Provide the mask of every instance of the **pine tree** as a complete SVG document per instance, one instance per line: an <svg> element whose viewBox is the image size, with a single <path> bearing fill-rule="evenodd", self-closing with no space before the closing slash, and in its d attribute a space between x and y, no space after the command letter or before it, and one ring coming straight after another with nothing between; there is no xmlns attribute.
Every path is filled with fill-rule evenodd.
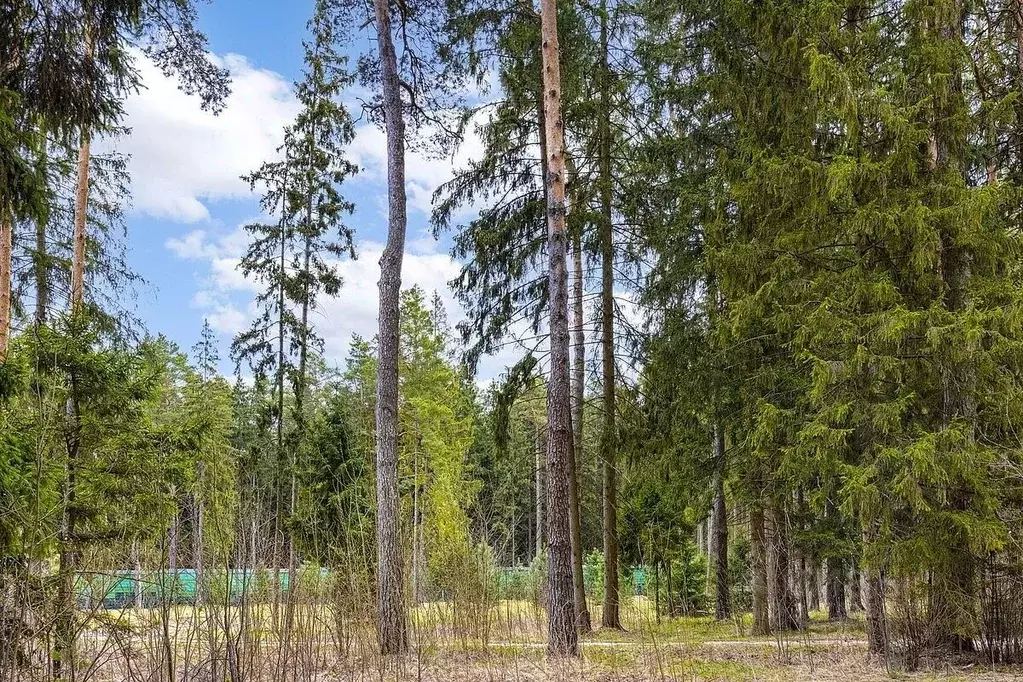
<svg viewBox="0 0 1023 682"><path fill-rule="evenodd" d="M264 163L259 170L246 177L252 187L266 187L261 203L265 212L278 217L276 223L256 223L245 227L254 238L239 266L244 274L267 286L256 299L262 310L251 329L235 338L231 349L237 363L245 361L261 376L273 375L275 394L274 428L279 475L275 496L275 563L284 561L279 552L286 547L288 567L293 568L296 560L291 533L284 530L285 517L293 516L297 499L298 458L303 451L306 433L304 403L307 391L309 359L322 342L308 319L321 294L336 296L341 285L335 264L328 258L354 255L351 231L343 222L354 206L340 194L340 184L357 169L344 157L343 148L354 136L350 114L336 99L353 78L344 71L344 60L335 50L338 17L326 2L317 2L310 24L311 39L305 43L305 78L295 86L302 108L294 123L285 130L285 141L277 151L284 158ZM286 430L285 385L290 382L293 399L292 427Z"/></svg>
<svg viewBox="0 0 1023 682"><path fill-rule="evenodd" d="M552 0L544 0L541 11L541 36L544 94L544 135L546 142L547 213L548 217L550 373L548 384L547 506L548 510L548 656L553 657L579 654L575 615L569 518L570 492L568 479L576 474L569 469L569 450L572 446L570 383L566 254L567 246L565 187L566 177L564 130L561 107L561 85L557 25L557 4Z"/></svg>
<svg viewBox="0 0 1023 682"><path fill-rule="evenodd" d="M383 654L403 654L408 648L407 617L404 596L404 574L401 550L398 544L398 367L399 299L407 217L405 181L405 122L400 90L401 85L391 26L391 10L387 0L373 0L381 75L381 86L387 142L388 236L380 262L377 403L376 435L377 471L378 614L380 647Z"/></svg>

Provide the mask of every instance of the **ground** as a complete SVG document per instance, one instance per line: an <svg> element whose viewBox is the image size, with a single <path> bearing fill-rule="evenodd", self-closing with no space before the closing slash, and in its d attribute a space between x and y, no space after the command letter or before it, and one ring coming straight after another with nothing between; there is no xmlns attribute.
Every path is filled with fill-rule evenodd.
<svg viewBox="0 0 1023 682"><path fill-rule="evenodd" d="M83 638L87 657L98 663L95 680L143 679L151 671L163 677L173 667L175 679L231 679L228 651L234 651L235 679L262 680L438 682L467 680L522 682L546 680L621 681L661 680L695 682L723 680L779 682L812 680L844 682L887 680L997 682L1023 679L1023 668L985 666L975 660L918 661L910 671L903 661L876 661L867 655L862 617L832 623L817 613L807 632L778 637L750 638L748 617L725 622L699 617L657 620L649 603L640 598L632 600L622 612L626 631L596 631L582 636L581 658L550 663L545 656L543 611L530 602L501 602L486 609L477 605L425 604L413 610L410 632L411 654L403 658L377 656L370 604L355 611L326 604L296 607L293 631L282 630L279 610L264 604L247 607L245 635L241 635L242 610L239 606L198 608L190 607L104 612L104 624L92 624ZM234 633L230 647L225 644L227 631ZM594 621L599 623L599 606L595 607Z"/></svg>

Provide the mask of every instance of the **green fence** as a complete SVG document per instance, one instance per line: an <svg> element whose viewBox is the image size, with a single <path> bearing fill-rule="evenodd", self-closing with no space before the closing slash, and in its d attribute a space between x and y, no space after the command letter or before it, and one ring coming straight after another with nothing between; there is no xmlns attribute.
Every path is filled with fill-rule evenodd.
<svg viewBox="0 0 1023 682"><path fill-rule="evenodd" d="M237 603L244 597L253 601L270 601L275 593L289 590L289 570L247 569L219 570L207 569L203 575L203 592L201 596L195 569L178 569L174 571L122 571L82 573L76 577L76 594L79 607L83 609L97 608L114 609L141 605L147 608L162 604L194 604L201 598L214 603ZM529 567L497 568L496 579L498 599L527 599L541 588L542 576ZM298 571L299 580L305 585L330 580L331 570L324 568L303 568ZM631 591L637 595L645 594L647 577L645 567L633 567L624 579L631 580ZM599 571L585 570L584 578L588 592L602 590Z"/></svg>

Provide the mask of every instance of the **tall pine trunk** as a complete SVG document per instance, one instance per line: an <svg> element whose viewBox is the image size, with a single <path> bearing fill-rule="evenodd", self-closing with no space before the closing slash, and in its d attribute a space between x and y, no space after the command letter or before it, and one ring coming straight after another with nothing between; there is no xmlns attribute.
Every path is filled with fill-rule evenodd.
<svg viewBox="0 0 1023 682"><path fill-rule="evenodd" d="M600 40L601 58L599 136L599 167L601 268L601 329L603 404L603 421L600 445L603 468L602 512L605 567L604 576L604 603L602 615L602 627L621 629L619 606L620 599L617 524L616 418L614 340L614 250L612 216L611 140L610 123L610 74L608 48L607 2L602 0L600 15Z"/></svg>
<svg viewBox="0 0 1023 682"><path fill-rule="evenodd" d="M571 539L573 566L573 586L577 626L581 633L591 631L591 618L586 598L583 567L583 552L581 538L581 510L580 475L582 459L582 422L585 376L585 356L583 324L583 292L581 239L578 231L574 237L574 289L573 344L574 356L572 384L572 420L573 432L570 467L572 474L569 479L571 503L570 508Z"/></svg>
<svg viewBox="0 0 1023 682"><path fill-rule="evenodd" d="M377 532L378 563L377 567L380 651L384 654L401 654L408 650L407 606L405 602L404 568L399 536L398 520L400 503L398 485L398 393L399 303L402 265L407 219L405 179L405 132L397 60L391 33L390 6L388 0L374 0L387 144L388 215L388 237L380 260L377 397L376 418Z"/></svg>
<svg viewBox="0 0 1023 682"><path fill-rule="evenodd" d="M84 280L86 249L86 231L88 207L89 184L90 148L90 137L88 131L82 131L79 150L77 183L74 216L73 239L73 252L71 278L71 307L72 313L76 313L80 310L84 297Z"/></svg>
<svg viewBox="0 0 1023 682"><path fill-rule="evenodd" d="M548 384L547 515L548 541L548 657L577 656L579 652L575 615L570 521L571 491L571 406L569 366L569 345L566 255L567 245L565 199L565 151L561 99L560 57L557 28L556 0L541 0L541 25L545 134L547 149L547 217L549 242L550 358L550 379Z"/></svg>
<svg viewBox="0 0 1023 682"><path fill-rule="evenodd" d="M534 539L535 545L534 558L542 556L546 531L543 512L545 506L544 501L543 472L544 468L543 461L543 446L540 428L537 424L534 434L534 472L535 482L534 486L535 492L534 498L535 504L535 535Z"/></svg>
<svg viewBox="0 0 1023 682"><path fill-rule="evenodd" d="M65 445L67 456L62 489L60 495L62 510L61 528L58 537L58 612L55 624L55 649L53 666L54 678L74 680L76 676L76 654L74 577L79 569L81 556L77 538L78 515L76 509L77 487L77 473L81 443L81 424L75 370L72 366L69 376L70 389L66 407ZM78 172L73 221L70 308L72 316L78 315L83 308L86 247L86 231L89 190L90 140L89 131L84 129L81 133L77 168ZM91 53L91 41L86 30L86 50Z"/></svg>
<svg viewBox="0 0 1023 682"><path fill-rule="evenodd" d="M36 293L35 318L36 324L46 324L50 302L49 260L47 241L47 225L45 220L39 219L36 222L36 242L33 263Z"/></svg>
<svg viewBox="0 0 1023 682"><path fill-rule="evenodd" d="M422 491L421 486L422 475L420 462L421 456L422 435L417 420L415 445L413 456L413 499L412 522L413 543L412 564L412 583L413 603L418 605L426 601L426 554L424 534Z"/></svg>
<svg viewBox="0 0 1023 682"><path fill-rule="evenodd" d="M11 329L11 301L12 279L13 221L7 206L0 206L0 365L6 361Z"/></svg>
<svg viewBox="0 0 1023 682"><path fill-rule="evenodd" d="M47 240L47 222L46 218L38 217L35 222L35 247L33 255L33 266L36 292L35 313L34 320L37 325L46 324L50 300L49 258ZM40 126L43 147L39 163L44 170L48 161L48 150L45 126Z"/></svg>
<svg viewBox="0 0 1023 682"><path fill-rule="evenodd" d="M712 484L713 490L711 551L712 561L714 568L715 590L715 619L722 620L729 618L731 614L728 560L728 529L724 482L726 466L726 458L723 428L718 422L714 427L713 439L714 453L714 470Z"/></svg>
<svg viewBox="0 0 1023 682"><path fill-rule="evenodd" d="M275 381L277 415L275 436L278 474L286 468L284 436L283 426L284 422L285 334L285 322L286 304L284 279L286 270L287 242L286 224L287 220L288 166L288 150L286 144L284 164L285 168L281 204L279 259L279 269L277 313L277 369ZM274 513L273 567L276 572L282 565L280 554L284 531L282 521L283 507L282 500L283 496L281 483L278 479L275 485ZM278 601L279 591L275 591L275 609Z"/></svg>
<svg viewBox="0 0 1023 682"><path fill-rule="evenodd" d="M576 625L580 632L587 632L591 630L591 618L586 599L582 559L579 481L574 439L569 439L569 462L570 474L568 478L570 503L569 508L570 540L572 559L573 585L573 596Z"/></svg>
<svg viewBox="0 0 1023 682"><path fill-rule="evenodd" d="M80 431L77 427L79 421L75 412L76 404L69 398L68 409L72 411L65 436L67 455L65 474L60 495L63 507L61 525L58 536L58 579L57 610L54 626L53 674L56 680L69 680L73 682L76 678L76 610L74 586L74 579L79 569L81 556L77 542L78 515L77 508L77 475L80 445ZM72 386L75 379L72 373Z"/></svg>

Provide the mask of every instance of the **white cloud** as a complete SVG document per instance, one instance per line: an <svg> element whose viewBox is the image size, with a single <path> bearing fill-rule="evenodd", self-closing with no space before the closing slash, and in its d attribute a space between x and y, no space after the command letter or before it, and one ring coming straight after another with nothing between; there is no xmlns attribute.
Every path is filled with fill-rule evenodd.
<svg viewBox="0 0 1023 682"><path fill-rule="evenodd" d="M214 330L232 337L244 330L247 326L249 321L249 317L236 307L230 304L216 305L206 313L206 318Z"/></svg>
<svg viewBox="0 0 1023 682"><path fill-rule="evenodd" d="M358 248L358 260L339 262L338 269L345 282L339 298L323 300L315 322L324 341L327 358L340 362L347 356L352 333L371 339L377 332L379 261L382 251L382 244L375 242L362 242ZM434 253L406 253L403 260L402 287L407 288L417 285L426 291L428 298L435 290L440 296L451 323L456 324L464 315L446 283L457 274L460 266L446 254Z"/></svg>
<svg viewBox="0 0 1023 682"><path fill-rule="evenodd" d="M193 307L202 310L213 328L224 334L233 335L244 329L255 313L252 301L260 285L242 275L237 266L245 244L241 227L214 240L201 230L192 231L181 238L166 240L167 248L180 258L206 260L209 270L201 289L192 298ZM344 284L339 297L332 299L323 298L312 320L324 341L327 360L341 364L347 356L352 335L357 334L368 339L377 333L379 261L384 245L373 241L364 241L357 246L358 259L335 262ZM441 296L451 324L456 323L465 316L446 283L459 272L460 265L446 254L419 250L405 253L402 274L403 289L418 285L430 295L435 291Z"/></svg>
<svg viewBox="0 0 1023 682"><path fill-rule="evenodd" d="M204 230L193 230L185 235L181 238L171 238L166 241L166 246L181 259L200 259L207 255L207 251L210 245L206 243Z"/></svg>
<svg viewBox="0 0 1023 682"><path fill-rule="evenodd" d="M128 169L131 175L134 209L152 216L188 223L210 220L207 201L249 196L249 187L239 178L273 156L282 139L283 128L292 121L299 108L288 82L275 72L255 67L244 57L232 54L212 58L228 69L231 75L231 93L222 112L218 116L201 109L198 98L189 96L179 90L175 79L166 77L143 55L135 53L144 88L125 102L126 125L131 131L125 137L104 142L131 156Z"/></svg>

